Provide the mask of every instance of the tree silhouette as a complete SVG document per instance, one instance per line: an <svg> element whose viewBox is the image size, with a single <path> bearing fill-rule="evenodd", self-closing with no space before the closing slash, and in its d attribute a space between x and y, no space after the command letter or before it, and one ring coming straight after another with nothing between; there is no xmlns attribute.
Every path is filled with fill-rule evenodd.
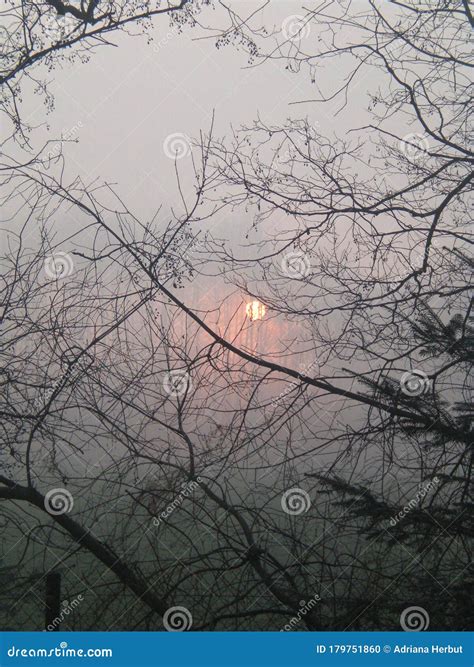
<svg viewBox="0 0 474 667"><path fill-rule="evenodd" d="M68 600L80 593L85 597L69 623L72 628L168 629L170 610L186 608L179 621L193 629L399 630L405 608L421 605L432 629L468 629L472 619L468 596L472 588L472 412L469 399L473 335L471 316L469 198L472 188L472 154L468 144L469 44L473 18L466 3L444 1L423 9L396 2L353 9L342 2L311 12L276 33L260 30L258 12L246 21L228 8L230 27L219 27L218 45L246 45L256 66L273 57L297 77L340 60L343 83L307 102L323 114L335 104L341 115L354 104L350 89L364 73L370 99L362 123L328 137L309 117L273 126L260 119L221 140L212 129L192 146L196 192L168 222L141 220L110 186L87 188L81 181L45 168L42 152L23 163L5 160L1 187L5 203L23 193L16 214L23 224L20 234L11 234L3 256L1 374L2 462L0 514L11 544L26 534L18 561L25 576L6 591L8 614L25 627L38 626L9 601L13 595L27 607L30 595L40 597L46 573L61 568ZM112 30L109 3L50 3L50 9L80 22L84 49L95 30ZM252 218L246 239L219 238L206 227L207 221L235 209ZM74 210L79 229L67 247L54 239L48 222L67 207ZM226 277L218 301L194 301L185 287L210 276ZM262 319L249 320L246 305L256 300L266 308ZM125 7L114 28L133 20ZM38 235L33 250L24 241L30 230ZM45 572L33 571L38 552ZM34 214L40 209L44 226L39 229Z"/></svg>

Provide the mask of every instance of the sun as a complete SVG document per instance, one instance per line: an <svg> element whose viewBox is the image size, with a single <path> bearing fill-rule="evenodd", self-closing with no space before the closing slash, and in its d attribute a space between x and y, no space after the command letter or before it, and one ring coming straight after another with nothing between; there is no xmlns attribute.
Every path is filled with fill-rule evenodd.
<svg viewBox="0 0 474 667"><path fill-rule="evenodd" d="M251 321L263 319L266 313L266 306L258 301L253 301L246 304L246 315Z"/></svg>

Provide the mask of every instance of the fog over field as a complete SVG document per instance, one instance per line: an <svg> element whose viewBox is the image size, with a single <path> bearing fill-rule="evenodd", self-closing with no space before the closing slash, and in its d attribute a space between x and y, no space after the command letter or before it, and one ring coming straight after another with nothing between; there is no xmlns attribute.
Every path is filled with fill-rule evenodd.
<svg viewBox="0 0 474 667"><path fill-rule="evenodd" d="M471 302L472 240L472 12L462 0L418 2L339 2L180 0L25 1L0 8L2 147L1 169L0 514L0 621L2 629L27 630L468 630L472 625L472 419L470 374L473 355Z"/></svg>

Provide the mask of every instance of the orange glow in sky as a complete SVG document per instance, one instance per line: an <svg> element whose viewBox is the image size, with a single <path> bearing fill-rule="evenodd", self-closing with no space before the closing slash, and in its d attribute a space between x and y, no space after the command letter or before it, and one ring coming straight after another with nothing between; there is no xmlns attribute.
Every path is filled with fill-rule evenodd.
<svg viewBox="0 0 474 667"><path fill-rule="evenodd" d="M246 313L251 321L263 319L265 315L266 311L266 306L258 301L249 302L246 306Z"/></svg>

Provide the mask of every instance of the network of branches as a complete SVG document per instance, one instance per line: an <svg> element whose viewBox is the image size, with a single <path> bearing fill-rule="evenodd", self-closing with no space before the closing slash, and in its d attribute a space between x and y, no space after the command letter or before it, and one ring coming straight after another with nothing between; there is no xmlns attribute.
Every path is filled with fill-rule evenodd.
<svg viewBox="0 0 474 667"><path fill-rule="evenodd" d="M276 28L262 22L263 12L217 4L217 28L208 17L212 2L50 2L10 2L3 13L2 114L12 130L3 144L0 190L4 239L1 282L0 519L7 542L0 562L2 626L42 627L32 610L42 603L45 575L53 569L64 573L66 599L82 594L85 600L67 621L72 629L157 629L168 609L180 605L191 611L194 629L279 629L297 617L291 629L399 629L400 612L412 602L429 610L432 629L467 629L472 622L472 492L473 446L469 380L473 361L471 224L473 163L470 117L473 16L465 0L438 0L428 5L411 2L325 2ZM293 76L314 79L314 99L296 100L287 123L275 125L259 117L221 138L209 127L192 144L195 192L170 219L141 219L108 183L90 185L66 175L61 152L52 160L49 144L33 153L21 103L21 87L35 85L51 107L48 72L78 58L86 68L97 47L110 45L117 31L148 36L154 21L168 18L179 32L195 27L220 47L244 49L246 66L265 68L273 60ZM239 241L210 232L210 221L243 210L251 222ZM219 302L196 303L190 296L194 282L216 280L222 281ZM48 491L68 491L74 503L69 512L48 512ZM249 299L266 305L267 318L252 323L244 314ZM53 224L65 212L74 214L75 228L65 239ZM328 66L336 72L332 89L320 87L318 71ZM329 136L314 119L334 114L334 129ZM296 490L298 507L284 505ZM302 614L308 599L319 600Z"/></svg>

